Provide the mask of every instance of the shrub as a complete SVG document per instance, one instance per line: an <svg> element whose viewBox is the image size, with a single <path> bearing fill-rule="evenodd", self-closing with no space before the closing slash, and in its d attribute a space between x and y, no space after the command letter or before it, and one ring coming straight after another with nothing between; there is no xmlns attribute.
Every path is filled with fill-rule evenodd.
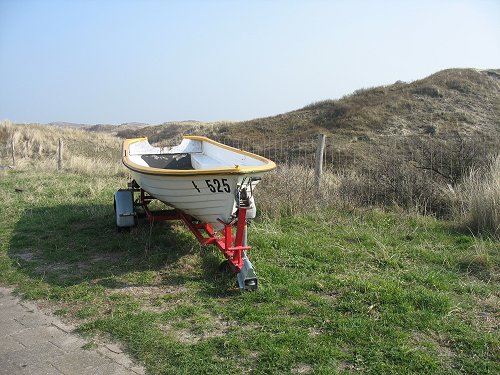
<svg viewBox="0 0 500 375"><path fill-rule="evenodd" d="M472 167L479 167L485 165L488 158L495 146L491 145L487 142L481 142L476 139L464 137L457 133L454 136L443 139L428 135L416 136L411 136L407 138L408 147L410 151L410 159L414 168L424 170L431 172L433 180L440 182L444 187L447 184L456 185ZM423 128L430 132L431 125L424 125Z"/></svg>
<svg viewBox="0 0 500 375"><path fill-rule="evenodd" d="M347 104L341 104L332 102L329 106L324 108L321 112L317 114L313 121L316 125L327 128L332 128L341 126L340 120L347 115L351 107Z"/></svg>
<svg viewBox="0 0 500 375"><path fill-rule="evenodd" d="M456 79L451 79L446 81L446 85L448 89L457 91L461 93L466 94L470 93L471 89L471 85L468 81Z"/></svg>
<svg viewBox="0 0 500 375"><path fill-rule="evenodd" d="M344 174L339 180L338 193L339 199L355 206L394 206L426 214L437 214L444 217L450 213L450 198L440 183L436 182L431 171L416 168L409 162L400 157L382 153L375 158L364 163L362 167Z"/></svg>
<svg viewBox="0 0 500 375"><path fill-rule="evenodd" d="M443 96L440 91L438 87L433 85L426 85L424 86L420 86L414 89L414 94L431 97L434 98L441 97Z"/></svg>

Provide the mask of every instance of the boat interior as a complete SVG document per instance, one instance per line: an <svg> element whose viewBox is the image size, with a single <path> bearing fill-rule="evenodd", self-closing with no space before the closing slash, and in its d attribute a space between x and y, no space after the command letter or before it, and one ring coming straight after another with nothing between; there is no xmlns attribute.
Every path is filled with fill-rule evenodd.
<svg viewBox="0 0 500 375"><path fill-rule="evenodd" d="M173 154L146 154L140 155L143 162L141 164L145 163L148 167L155 168L175 170L192 170L230 167L234 167L234 165L225 164L213 158L202 153L177 153Z"/></svg>
<svg viewBox="0 0 500 375"><path fill-rule="evenodd" d="M141 159L145 161L148 166L152 168L168 169L183 170L193 170L191 159L191 154L185 153L180 153L178 154L149 154L141 155Z"/></svg>
<svg viewBox="0 0 500 375"><path fill-rule="evenodd" d="M194 170L234 170L240 173L247 173L247 170L255 168L261 170L264 166L265 170L274 168L274 164L268 160L261 157L222 145L205 138L195 139L197 137L185 137L179 145L171 147L155 147L149 144L148 140L144 138L129 140L125 143L124 162L128 159L132 163L138 166L157 169L185 171ZM241 168L246 169L244 172Z"/></svg>

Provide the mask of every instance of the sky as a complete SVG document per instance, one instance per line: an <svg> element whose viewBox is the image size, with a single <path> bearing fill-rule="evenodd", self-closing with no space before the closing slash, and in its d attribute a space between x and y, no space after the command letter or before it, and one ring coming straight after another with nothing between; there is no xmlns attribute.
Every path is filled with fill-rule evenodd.
<svg viewBox="0 0 500 375"><path fill-rule="evenodd" d="M257 0L252 1L224 0L0 0L0 120L8 119L17 123L65 121L85 124L139 122L157 124L169 121L196 120L202 121L245 120L288 112L320 100L340 98L358 89L393 83L398 80L409 82L448 68L500 68L500 0L401 0L397 1Z"/></svg>

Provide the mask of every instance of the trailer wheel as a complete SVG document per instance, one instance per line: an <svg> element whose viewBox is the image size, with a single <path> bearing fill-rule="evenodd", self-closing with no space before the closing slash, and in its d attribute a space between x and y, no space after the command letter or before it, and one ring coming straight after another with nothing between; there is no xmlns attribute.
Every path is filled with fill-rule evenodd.
<svg viewBox="0 0 500 375"><path fill-rule="evenodd" d="M219 264L218 268L219 272L226 274L232 273L232 269L230 265L228 260L226 259Z"/></svg>
<svg viewBox="0 0 500 375"><path fill-rule="evenodd" d="M118 226L117 222L118 222L117 214L116 203L116 198L114 198L114 205L115 221L115 225L117 232L121 233L122 232L128 232L130 231L130 227L122 227Z"/></svg>
<svg viewBox="0 0 500 375"><path fill-rule="evenodd" d="M132 189L121 189L116 192L114 196L114 208L116 221L116 225L120 230L133 227L137 225L137 214L135 211L133 193Z"/></svg>

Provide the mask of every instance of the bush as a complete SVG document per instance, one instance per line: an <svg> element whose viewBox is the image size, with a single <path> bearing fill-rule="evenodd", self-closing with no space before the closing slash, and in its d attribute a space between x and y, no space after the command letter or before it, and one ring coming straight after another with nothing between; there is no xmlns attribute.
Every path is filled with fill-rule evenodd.
<svg viewBox="0 0 500 375"><path fill-rule="evenodd" d="M330 129L331 128L339 127L342 125L340 120L348 114L350 107L348 104L341 104L332 102L329 106L324 108L313 120L316 125Z"/></svg>
<svg viewBox="0 0 500 375"><path fill-rule="evenodd" d="M431 172L432 179L444 186L447 184L454 186L463 179L463 178L472 167L480 167L485 165L492 152L497 146L471 138L466 138L457 133L452 137L444 139L429 135L413 136L407 138L408 145L410 152L410 160L415 168ZM424 126L424 131L428 132L432 132L431 125Z"/></svg>
<svg viewBox="0 0 500 375"><path fill-rule="evenodd" d="M441 97L443 96L440 91L438 87L433 85L428 85L424 86L420 86L414 89L413 93L419 95L426 96L434 98Z"/></svg>
<svg viewBox="0 0 500 375"><path fill-rule="evenodd" d="M338 195L341 200L356 206L375 206L398 207L425 214L436 214L443 217L450 213L450 198L443 186L435 180L431 171L416 168L409 162L397 156L380 154L378 157L365 163L362 167L345 174L340 180L338 190Z"/></svg>
<svg viewBox="0 0 500 375"><path fill-rule="evenodd" d="M453 187L444 176L428 168L422 168L413 161L391 153L383 149L378 149L367 159L362 159L347 169L334 172L324 172L320 191L316 193L313 169L302 165L281 165L274 171L266 175L256 191L259 210L269 217L277 217L311 212L318 208L335 207L386 207L402 209L423 214L431 214L443 217L450 217L453 213L455 198L452 193Z"/></svg>
<svg viewBox="0 0 500 375"><path fill-rule="evenodd" d="M466 94L470 93L471 89L471 85L468 81L456 79L450 79L452 80L447 80L446 83L445 83L448 89L457 91L461 93Z"/></svg>
<svg viewBox="0 0 500 375"><path fill-rule="evenodd" d="M339 208L368 207L372 206L385 207L396 207L424 214L436 214L440 216L450 216L453 201L447 186L435 181L431 171L414 168L410 163L400 158L380 155L375 159L368 162L360 163L363 167L333 173L328 171L324 172L319 192L316 191L313 169L302 165L281 165L274 171L266 175L256 191L256 198L259 211L266 216L274 218L313 212L320 208L334 207Z"/></svg>

